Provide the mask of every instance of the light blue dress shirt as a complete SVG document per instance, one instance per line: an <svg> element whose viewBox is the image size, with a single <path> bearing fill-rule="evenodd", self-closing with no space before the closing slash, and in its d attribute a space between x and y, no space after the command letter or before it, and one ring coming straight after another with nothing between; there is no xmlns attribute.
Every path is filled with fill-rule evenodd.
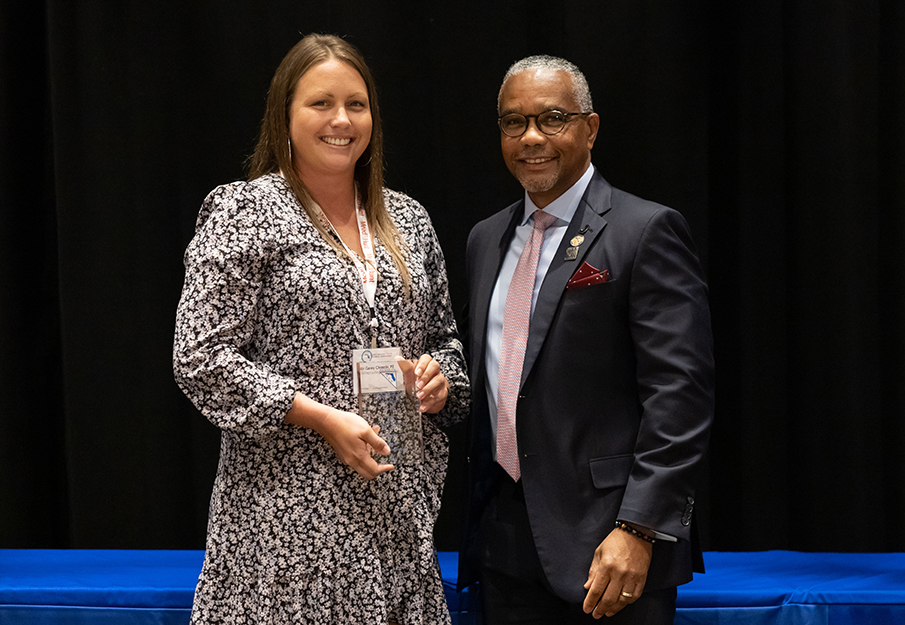
<svg viewBox="0 0 905 625"><path fill-rule="evenodd" d="M494 457L496 457L497 403L499 371L499 361L505 305L510 283L520 256L533 230L533 214L538 208L525 192L524 213L516 229L503 262L491 299L487 323L485 364L487 396L493 437ZM545 231L536 273L530 312L532 316L543 281L559 246L595 171L591 164L580 179L571 187L542 210L558 218Z"/></svg>

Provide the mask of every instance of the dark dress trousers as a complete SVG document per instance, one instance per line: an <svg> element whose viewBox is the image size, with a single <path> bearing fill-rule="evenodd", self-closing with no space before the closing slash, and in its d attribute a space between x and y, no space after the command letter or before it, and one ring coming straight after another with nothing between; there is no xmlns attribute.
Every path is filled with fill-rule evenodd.
<svg viewBox="0 0 905 625"><path fill-rule="evenodd" d="M652 590L685 584L703 564L692 522L696 481L708 441L713 409L712 336L706 286L686 222L678 212L611 187L596 171L544 279L531 321L517 408L517 439L524 495L538 556L552 589L567 602L580 603L585 599L584 585L595 549L610 532L619 518L677 537L679 542L656 542L645 589ZM479 577L479 523L495 477L486 393L485 341L489 304L499 270L525 203L520 201L475 225L468 239L467 272L470 289L466 322L473 404L470 432L468 517L461 561L460 586L468 585ZM583 262L608 273L608 281L576 289L566 286ZM567 259L567 247L580 230L584 238L573 261Z"/></svg>

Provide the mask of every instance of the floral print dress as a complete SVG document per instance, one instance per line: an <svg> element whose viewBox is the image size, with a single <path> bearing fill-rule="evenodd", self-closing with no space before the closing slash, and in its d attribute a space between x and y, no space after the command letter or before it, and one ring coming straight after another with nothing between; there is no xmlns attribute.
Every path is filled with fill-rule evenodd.
<svg viewBox="0 0 905 625"><path fill-rule="evenodd" d="M322 239L282 177L271 175L218 187L206 198L197 220L196 233L185 253L186 278L175 322L174 369L178 385L208 419L221 429L220 459L210 506L206 555L195 596L191 623L368 623L433 624L449 622L432 536L447 465L447 440L439 428L463 419L468 407L468 384L448 291L444 258L426 211L410 197L386 189L384 202L405 244L411 287L409 297L387 250L377 241L375 247L379 276L376 297L379 347L399 346L408 359L428 352L438 361L451 386L446 406L438 415L423 415L424 461L422 466L399 466L369 482L341 462L327 442L314 431L282 423L297 391L336 409L358 412L351 379L351 350L370 344L370 315L356 266Z"/></svg>

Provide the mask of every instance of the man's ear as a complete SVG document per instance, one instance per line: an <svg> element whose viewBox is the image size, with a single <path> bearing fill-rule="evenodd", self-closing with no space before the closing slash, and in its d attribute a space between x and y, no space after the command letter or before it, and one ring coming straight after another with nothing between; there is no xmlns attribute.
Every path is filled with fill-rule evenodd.
<svg viewBox="0 0 905 625"><path fill-rule="evenodd" d="M598 133L600 120L598 113L590 113L587 117L587 122L589 127L588 146L589 150L593 148Z"/></svg>

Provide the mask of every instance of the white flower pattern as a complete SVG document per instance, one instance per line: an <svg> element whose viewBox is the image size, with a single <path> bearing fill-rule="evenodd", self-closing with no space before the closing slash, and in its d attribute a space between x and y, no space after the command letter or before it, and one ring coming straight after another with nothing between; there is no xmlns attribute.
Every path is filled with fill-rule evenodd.
<svg viewBox="0 0 905 625"><path fill-rule="evenodd" d="M464 419L468 406L468 383L449 296L444 257L425 209L409 197L386 189L386 207L404 242L412 289L409 297L387 250L377 240L375 248L379 273L376 301L379 346L400 346L406 358L431 353L451 385L446 407L439 414L423 416L425 454L423 466L401 466L368 482L342 463L324 439L313 431L282 423L297 391L338 409L357 412L351 379L350 351L368 342L369 311L354 264L323 241L282 177L272 175L218 187L205 200L185 256L186 278L178 310L174 347L174 370L179 386L209 420L222 429L220 460L211 500L205 560L195 595L191 623L367 623L434 624L450 622L433 545L433 525L439 509L448 453L446 437L439 428Z"/></svg>

